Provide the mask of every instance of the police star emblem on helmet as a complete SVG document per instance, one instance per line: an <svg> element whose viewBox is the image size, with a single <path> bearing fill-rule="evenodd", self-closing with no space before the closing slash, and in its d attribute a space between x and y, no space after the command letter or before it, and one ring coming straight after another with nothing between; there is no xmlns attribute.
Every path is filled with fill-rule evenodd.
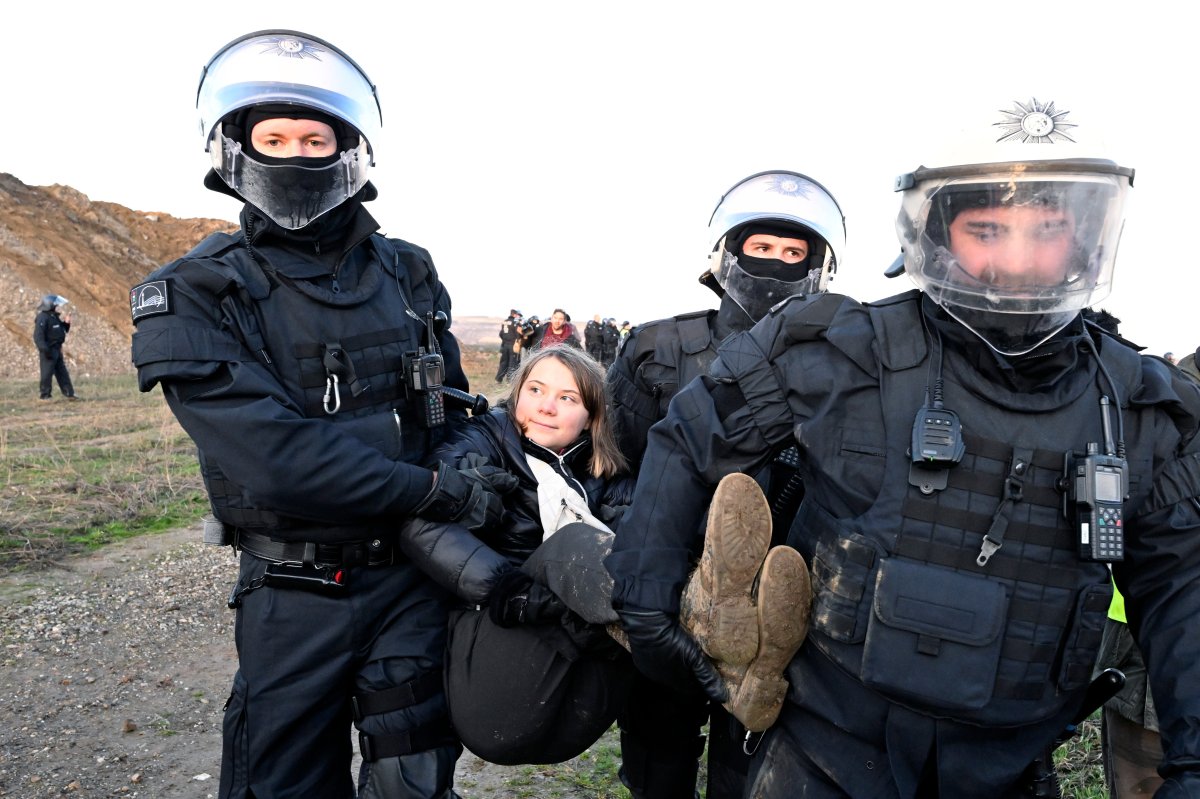
<svg viewBox="0 0 1200 799"><path fill-rule="evenodd" d="M309 42L301 41L295 37L268 37L264 41L267 45L262 52L294 58L312 58L320 61L320 56L325 50Z"/></svg>
<svg viewBox="0 0 1200 799"><path fill-rule="evenodd" d="M1053 101L1041 104L1036 98L1032 98L1026 103L1015 101L1012 109L999 111L1005 116L1002 121L992 124L1003 132L996 142L1019 140L1024 143L1050 144L1059 141L1076 141L1066 132L1070 129L1077 127L1076 123L1067 121L1068 110L1057 110Z"/></svg>
<svg viewBox="0 0 1200 799"><path fill-rule="evenodd" d="M781 174L772 175L768 186L769 190L791 197L808 197L811 191L811 185L794 175Z"/></svg>

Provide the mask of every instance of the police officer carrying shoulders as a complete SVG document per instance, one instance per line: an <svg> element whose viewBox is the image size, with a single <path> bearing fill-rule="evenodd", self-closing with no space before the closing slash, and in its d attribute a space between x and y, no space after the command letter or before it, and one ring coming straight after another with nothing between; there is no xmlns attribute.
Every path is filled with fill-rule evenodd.
<svg viewBox="0 0 1200 799"><path fill-rule="evenodd" d="M902 266L920 289L867 305L836 295L791 300L722 345L709 373L677 394L666 419L652 430L635 496L607 564L615 577L614 604L621 615L675 614L706 499L725 474L757 470L780 450L796 444L806 492L788 540L812 566L812 629L788 668L790 687L782 713L755 755L747 794L757 797L934 796L1009 797L1023 795L1025 770L1082 710L1111 593L1108 565L1126 599L1128 619L1145 654L1161 720L1165 754L1161 797L1200 796L1200 443L1200 388L1163 363L1082 322L1081 310L1107 296L1133 172L1088 149L1090 120L1066 106L1030 99L987 114L959 143L978 154L900 177ZM712 663L693 658L684 635L635 636L636 623L627 627L635 663L665 680L693 678L712 687Z"/></svg>
<svg viewBox="0 0 1200 799"><path fill-rule="evenodd" d="M700 281L721 297L718 308L641 324L630 331L608 376L616 432L622 452L636 468L645 453L649 428L667 415L668 404L678 391L693 379L707 373L720 343L733 333L747 330L774 305L791 296L823 293L846 246L844 217L835 199L822 185L802 174L783 170L758 173L741 180L722 196L709 221L711 256ZM695 792L698 760L706 742L700 732L711 711L707 792L712 799L741 796L749 761L742 748L742 732L730 714L701 695L687 696L644 677L636 683L628 711L621 717L622 779L637 799L691 799ZM802 490L789 453L763 472L761 479L784 517L774 526L784 534Z"/></svg>
<svg viewBox="0 0 1200 799"><path fill-rule="evenodd" d="M237 609L239 667L226 708L220 796L355 796L347 734L351 720L357 726L364 763L359 775L358 797L452 797L453 764L461 750L449 727L440 674L447 614L442 592L394 550L394 534L403 519L418 512L475 526L500 505L481 475L417 466L465 412L445 408L439 386L467 388L457 344L448 331L450 300L425 249L384 236L363 204L377 195L366 175L380 141L381 114L373 86L358 65L334 45L300 32L271 30L244 35L222 48L204 68L197 100L203 135L213 164L204 185L244 201L239 234L214 234L182 258L159 269L131 291L134 360L143 392L159 384L173 413L196 443L216 523L205 535L240 550L240 575L228 602Z"/></svg>

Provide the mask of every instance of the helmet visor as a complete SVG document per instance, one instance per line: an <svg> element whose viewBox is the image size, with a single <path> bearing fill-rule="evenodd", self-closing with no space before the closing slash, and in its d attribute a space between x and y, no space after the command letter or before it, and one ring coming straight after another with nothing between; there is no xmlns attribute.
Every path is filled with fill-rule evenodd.
<svg viewBox="0 0 1200 799"><path fill-rule="evenodd" d="M967 177L934 177L917 183L906 192L898 226L905 253L905 271L929 296L1001 353L1015 355L1031 350L1066 325L1081 310L1100 301L1109 294L1128 187L1128 179L1113 173L1039 172L1031 174L1009 164L1009 169Z"/></svg>
<svg viewBox="0 0 1200 799"><path fill-rule="evenodd" d="M826 248L825 262L813 265L810 269L796 268L797 278L791 281L752 275L743 268L736 257L721 247L723 261L720 272L725 292L755 321L761 320L775 305L792 296L817 293L824 290L823 279L830 271L830 254Z"/></svg>
<svg viewBox="0 0 1200 799"><path fill-rule="evenodd" d="M361 138L356 148L344 151L331 163L325 163L324 159L313 159L312 168L301 164L265 164L246 156L240 143L222 134L222 125L218 125L209 148L214 171L245 200L259 209L279 225L290 230L302 228L356 194L366 184L369 159L367 141Z"/></svg>

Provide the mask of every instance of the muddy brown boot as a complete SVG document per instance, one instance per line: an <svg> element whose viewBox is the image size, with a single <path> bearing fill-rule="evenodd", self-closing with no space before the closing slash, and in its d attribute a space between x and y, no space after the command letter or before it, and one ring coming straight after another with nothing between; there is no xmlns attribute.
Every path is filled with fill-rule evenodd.
<svg viewBox="0 0 1200 799"><path fill-rule="evenodd" d="M725 706L750 732L761 732L770 727L779 715L787 692L784 670L802 643L808 631L811 605L811 589L808 568L802 556L796 550L786 546L776 546L769 551L763 564L757 587L757 615L758 645L756 655L747 667L735 674L723 673L730 688L731 698Z"/></svg>
<svg viewBox="0 0 1200 799"><path fill-rule="evenodd" d="M749 664L758 652L758 613L753 596L754 579L761 567L771 539L771 515L769 505L758 484L749 476L735 472L723 478L716 489L710 507L701 562L689 579L681 598L681 623L722 670Z"/></svg>

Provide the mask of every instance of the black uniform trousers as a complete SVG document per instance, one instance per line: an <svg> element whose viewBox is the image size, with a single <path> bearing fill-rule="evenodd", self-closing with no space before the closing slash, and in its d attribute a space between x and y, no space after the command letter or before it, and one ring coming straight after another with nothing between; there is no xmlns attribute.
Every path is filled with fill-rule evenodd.
<svg viewBox="0 0 1200 799"><path fill-rule="evenodd" d="M442 668L448 612L444 593L409 563L347 569L345 596L330 596L303 590L268 587L251 588L242 595L234 632L240 661L225 713L220 799L342 799L354 799L355 789L351 775L351 695L386 690ZM356 726L368 735L400 735L446 717L445 695L440 693L409 707L364 717ZM454 762L461 749L457 744L448 744L445 773L437 775L437 783L409 795L449 796ZM242 552L239 590L259 582L268 562ZM364 762L359 784L364 786L370 765Z"/></svg>
<svg viewBox="0 0 1200 799"><path fill-rule="evenodd" d="M63 396L68 397L74 396L74 390L60 346L44 350L39 350L40 372L39 396L44 399L50 398L52 394L52 378L56 379L60 390Z"/></svg>

